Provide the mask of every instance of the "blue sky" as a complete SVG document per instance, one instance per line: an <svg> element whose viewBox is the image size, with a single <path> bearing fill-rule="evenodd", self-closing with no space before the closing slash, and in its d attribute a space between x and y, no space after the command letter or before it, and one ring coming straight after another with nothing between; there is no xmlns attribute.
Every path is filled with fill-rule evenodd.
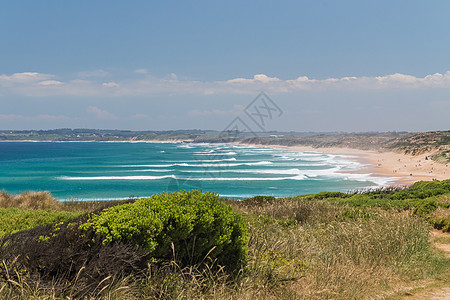
<svg viewBox="0 0 450 300"><path fill-rule="evenodd" d="M448 130L450 126L450 1L324 1L143 1L0 1L0 129L95 128L140 129L154 130L193 128L222 130L237 116L246 118L242 110L263 90L283 111L283 115L269 123L266 130L323 131L411 131Z"/></svg>

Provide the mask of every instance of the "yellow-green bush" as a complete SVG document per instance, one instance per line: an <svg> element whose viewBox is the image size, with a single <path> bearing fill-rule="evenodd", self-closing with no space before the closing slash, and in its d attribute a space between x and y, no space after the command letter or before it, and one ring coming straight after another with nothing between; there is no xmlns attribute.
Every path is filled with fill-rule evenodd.
<svg viewBox="0 0 450 300"><path fill-rule="evenodd" d="M30 229L42 225L64 221L66 221L75 218L82 213L76 212L66 212L46 210L22 209L17 208L13 207L5 208L0 207L0 237L6 234L10 234L22 230Z"/></svg>
<svg viewBox="0 0 450 300"><path fill-rule="evenodd" d="M217 194L196 190L188 192L187 191L157 194L149 198L140 199L133 203L111 207L91 216L89 220L79 227L83 230L93 229L104 244L119 242L131 242L146 249L154 260L161 261L172 259L183 265L201 264L206 258L214 260L220 265L230 270L236 270L245 265L247 258L246 225L243 219L228 206L220 202Z"/></svg>

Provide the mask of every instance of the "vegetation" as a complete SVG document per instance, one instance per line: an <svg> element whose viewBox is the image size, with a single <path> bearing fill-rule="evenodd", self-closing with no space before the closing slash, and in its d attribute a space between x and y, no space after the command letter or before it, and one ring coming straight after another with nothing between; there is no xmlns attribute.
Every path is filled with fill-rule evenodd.
<svg viewBox="0 0 450 300"><path fill-rule="evenodd" d="M439 218L447 220L441 228L445 230L450 213L450 180L445 181L419 182L406 189L382 189L365 192L343 193L326 192L289 198L276 199L272 197L259 196L241 201L218 199L216 195L198 191L156 195L150 198L110 203L61 203L48 209L25 207L20 208L10 207L1 209L23 213L33 211L37 214L50 213L68 213L66 221L46 219L49 224L3 236L0 241L0 299L62 299L81 298L116 299L206 299L331 299L393 298L430 281L445 283L450 275L450 260L433 247L429 233L432 225L439 229ZM0 224L6 234L14 231L6 221ZM448 243L448 236L438 238L439 243Z"/></svg>
<svg viewBox="0 0 450 300"><path fill-rule="evenodd" d="M356 191L352 193L336 193L324 192L313 195L300 196L297 198L312 199L325 199L329 202L352 207L359 209L377 207L382 208L387 210L392 209L399 211L408 211L423 218L432 224L435 228L446 232L450 232L450 179L441 181L423 181L417 182L408 188L386 188L363 192Z"/></svg>
<svg viewBox="0 0 450 300"><path fill-rule="evenodd" d="M209 192L203 194L198 191L156 194L149 198L140 199L133 203L116 206L104 210L98 214L94 214L80 227L84 230L92 229L101 239L103 244L115 242L130 242L146 249L154 262L173 258L173 251L178 257L177 262L183 266L201 264L206 258L228 269L236 270L241 268L245 265L247 256L246 227L242 217L232 211L231 207L227 206L220 202L217 195Z"/></svg>
<svg viewBox="0 0 450 300"><path fill-rule="evenodd" d="M6 234L14 233L19 231L33 228L38 226L47 224L52 223L56 223L66 221L77 217L81 213L73 212L68 212L45 210L38 210L14 208L12 207L10 208L0 208L0 237Z"/></svg>
<svg viewBox="0 0 450 300"><path fill-rule="evenodd" d="M17 195L9 195L4 191L0 191L0 207L6 208L11 207L21 208L26 209L48 209L57 210L61 208L62 204L58 201L48 192L25 192L21 194Z"/></svg>
<svg viewBox="0 0 450 300"><path fill-rule="evenodd" d="M406 154L418 155L427 152L434 152L432 159L440 163L450 163L450 131L435 131L433 132L429 132L417 133L413 135L406 137L402 137L394 140L389 143L385 148L404 152Z"/></svg>

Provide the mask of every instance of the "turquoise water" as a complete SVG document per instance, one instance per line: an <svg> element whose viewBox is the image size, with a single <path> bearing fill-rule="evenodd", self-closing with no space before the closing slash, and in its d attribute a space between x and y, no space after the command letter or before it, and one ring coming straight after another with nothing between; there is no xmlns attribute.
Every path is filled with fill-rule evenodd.
<svg viewBox="0 0 450 300"><path fill-rule="evenodd" d="M0 188L12 193L43 190L51 192L57 199L64 200L120 199L131 197L142 197L165 191L200 189L215 192L224 197L240 199L257 195L290 196L327 191L344 191L373 187L385 184L388 178L373 177L371 174L341 173L341 171L356 171L363 166L349 157L311 152L301 152L227 144L134 143L33 142L0 142Z"/></svg>

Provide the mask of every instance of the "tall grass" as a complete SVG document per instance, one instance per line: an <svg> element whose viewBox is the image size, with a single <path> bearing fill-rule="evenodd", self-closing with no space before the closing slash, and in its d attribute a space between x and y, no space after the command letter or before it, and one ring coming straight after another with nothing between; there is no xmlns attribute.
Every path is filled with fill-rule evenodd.
<svg viewBox="0 0 450 300"><path fill-rule="evenodd" d="M6 208L11 207L26 209L41 209L45 210L49 209L54 210L59 210L62 206L61 202L57 201L49 192L26 192L17 195L13 195L7 194L4 190L0 192L0 207Z"/></svg>
<svg viewBox="0 0 450 300"><path fill-rule="evenodd" d="M428 235L429 227L423 220L405 213L401 214L383 211L378 211L370 218L363 217L340 222L300 224L288 226L275 220L270 221L265 217L258 217L250 224L251 236L249 244L250 254L249 276L244 280L256 287L247 290L252 296L262 291L266 295L276 291L272 298L321 299L331 298L350 299L362 299L379 292L382 288L393 287L393 282L434 276L436 264L443 266L443 261L433 255ZM318 217L312 216L312 220Z"/></svg>
<svg viewBox="0 0 450 300"><path fill-rule="evenodd" d="M365 207L361 208L325 200L302 197L279 199L260 197L241 201L223 200L246 218L249 232L249 264L237 274L227 273L210 259L206 267L192 266L182 267L175 262L176 253L173 254L174 260L163 265L149 264L140 276L108 277L97 279L99 285L84 295L88 298L109 299L342 299L360 299L381 298L386 291L392 291L422 279L439 278L449 266L449 260L438 254L432 248L429 236L430 226L425 220L409 211ZM3 277L0 281L0 299L67 299L76 296L77 287L85 283L60 279L49 284L38 278L26 277L20 266L9 260L0 265L0 272ZM448 212L440 208L435 211L437 216ZM81 272L77 278L84 277Z"/></svg>
<svg viewBox="0 0 450 300"><path fill-rule="evenodd" d="M97 210L101 210L113 206L133 202L137 199L132 198L124 200L98 201L74 201L74 200L62 202L55 199L48 191L30 192L30 191L19 194L8 194L4 189L0 193L0 208L9 208L11 207L25 209L34 209L58 211L91 212Z"/></svg>
<svg viewBox="0 0 450 300"><path fill-rule="evenodd" d="M249 245L249 264L240 277L230 282L226 276L213 277L202 289L198 289L200 275L187 275L181 270L170 272L165 276L159 277L158 281L164 284L157 286L180 298L189 298L195 294L195 298L240 299L364 299L382 295L385 290L393 290L414 280L432 278L444 271L448 264L444 258L436 255L432 250L429 237L430 226L422 219L409 213L374 209L369 212L334 206L324 202L305 201L301 203L292 199L280 200L236 202L233 206L247 216L250 234ZM150 281L145 284L147 289L154 288L154 282ZM351 217L344 218L346 211L352 211ZM165 298L161 293L154 298Z"/></svg>

